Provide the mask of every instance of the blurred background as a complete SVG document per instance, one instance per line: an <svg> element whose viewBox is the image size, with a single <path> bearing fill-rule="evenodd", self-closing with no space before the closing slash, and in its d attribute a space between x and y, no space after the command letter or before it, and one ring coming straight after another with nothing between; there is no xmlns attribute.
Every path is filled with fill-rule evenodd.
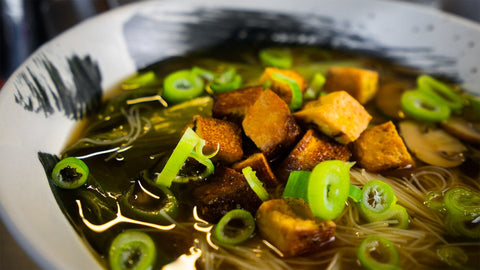
<svg viewBox="0 0 480 270"><path fill-rule="evenodd" d="M95 15L139 0L0 0L0 88L13 71L38 47L79 22ZM19 247L0 221L0 269L16 269L21 270L25 269L34 270L39 268ZM480 24L480 0L381 0L385 1L399 1L410 2L436 9L460 16Z"/></svg>
<svg viewBox="0 0 480 270"><path fill-rule="evenodd" d="M95 15L120 6L142 0L0 0L0 12L1 16L0 25L0 57L1 61L0 72L0 78L6 78L40 45L81 21ZM456 14L475 21L480 22L480 0L382 0L385 1L401 1L410 2L442 10L451 13Z"/></svg>

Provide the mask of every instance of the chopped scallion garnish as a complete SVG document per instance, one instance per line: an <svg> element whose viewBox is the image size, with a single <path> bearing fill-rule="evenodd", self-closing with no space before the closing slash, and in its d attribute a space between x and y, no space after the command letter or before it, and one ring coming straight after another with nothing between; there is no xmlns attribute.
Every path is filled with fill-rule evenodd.
<svg viewBox="0 0 480 270"><path fill-rule="evenodd" d="M266 190L263 186L262 182L257 178L255 171L254 172L250 166L249 166L242 169L242 172L246 179L248 183L252 189L262 201L264 201L268 200L269 196L268 192Z"/></svg>
<svg viewBox="0 0 480 270"><path fill-rule="evenodd" d="M241 209L236 209L230 211L225 214L215 226L213 232L214 239L220 244L229 245L235 245L243 242L251 236L255 229L255 221L251 213L245 210Z"/></svg>
<svg viewBox="0 0 480 270"><path fill-rule="evenodd" d="M294 80L286 76L279 73L274 73L272 76L273 79L283 83L287 84L291 90L292 96L289 106L290 110L293 111L300 108L302 105L303 99L303 95L301 90L297 82Z"/></svg>
<svg viewBox="0 0 480 270"><path fill-rule="evenodd" d="M204 140L197 135L191 128L187 128L171 155L162 171L158 175L156 181L157 184L169 187L173 181L178 181L182 182L184 179L178 176L178 174L188 157L192 157L202 164L206 166L206 171L198 178L203 178L214 172L214 166L210 159L212 154L207 156L202 153L203 146L205 145Z"/></svg>

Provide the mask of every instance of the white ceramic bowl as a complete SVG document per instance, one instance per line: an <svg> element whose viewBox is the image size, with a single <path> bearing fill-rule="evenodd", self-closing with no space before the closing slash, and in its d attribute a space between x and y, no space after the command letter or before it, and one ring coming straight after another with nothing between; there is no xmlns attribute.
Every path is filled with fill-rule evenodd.
<svg viewBox="0 0 480 270"><path fill-rule="evenodd" d="M47 269L94 269L100 267L59 209L47 182L47 178L39 159L39 153L59 154L68 139L76 121L98 103L101 93L144 66L164 58L198 48L218 44L228 40L268 40L306 44L331 46L335 48L355 50L392 59L403 64L425 69L428 73L445 75L457 80L472 93L480 96L480 25L429 9L407 4L385 1L350 0L278 1L261 0L249 1L193 0L144 2L117 9L82 23L41 47L13 74L0 92L0 212L3 220L18 242L41 267Z"/></svg>

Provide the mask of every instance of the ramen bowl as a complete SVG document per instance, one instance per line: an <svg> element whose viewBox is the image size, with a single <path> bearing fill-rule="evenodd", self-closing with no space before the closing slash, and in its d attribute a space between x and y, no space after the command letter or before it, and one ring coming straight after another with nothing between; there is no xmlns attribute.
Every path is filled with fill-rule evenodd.
<svg viewBox="0 0 480 270"><path fill-rule="evenodd" d="M6 83L0 93L0 214L7 227L17 241L39 266L46 269L97 269L101 267L60 209L50 188L42 161L45 154L58 155L64 149L77 123L99 106L106 91L115 87L119 82L145 67L163 59L200 49L235 42L266 42L320 46L356 52L393 61L398 64L418 69L430 74L444 76L456 82L472 95L480 96L480 28L478 24L427 8L387 1L362 0L282 1L275 2L259 0L255 1L172 1L166 0L141 2L120 8L88 20L69 30L44 45L29 57L13 74Z"/></svg>

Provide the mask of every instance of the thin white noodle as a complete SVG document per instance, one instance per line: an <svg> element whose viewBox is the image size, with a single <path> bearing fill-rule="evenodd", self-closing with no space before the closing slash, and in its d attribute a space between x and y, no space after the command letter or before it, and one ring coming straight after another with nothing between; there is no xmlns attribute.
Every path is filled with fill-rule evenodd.
<svg viewBox="0 0 480 270"><path fill-rule="evenodd" d="M435 232L432 228L428 226L423 222L420 220L416 220L415 222L420 226L424 228L424 229L428 231L433 235L440 241L445 244L448 243L439 233Z"/></svg>
<svg viewBox="0 0 480 270"><path fill-rule="evenodd" d="M86 142L101 146L104 145L110 145L119 143L127 140L131 137L134 132L134 128L132 125L132 117L128 114L126 112L124 108L123 109L122 107L121 112L125 117L127 121L129 128L130 128L128 133L115 139L111 140L104 140L98 139L84 138L80 139L77 143Z"/></svg>
<svg viewBox="0 0 480 270"><path fill-rule="evenodd" d="M121 146L120 150L118 150L116 154L115 152L105 159L105 161L108 161L114 158L118 152L122 152L122 150L127 148L130 147L133 142L136 141L141 134L142 130L142 126L141 119L139 111L139 108L135 106L132 106L129 111L126 115L128 122L131 128L131 132L133 132L125 144Z"/></svg>
<svg viewBox="0 0 480 270"><path fill-rule="evenodd" d="M441 173L433 171L422 171L415 174L411 177L423 193L427 193L428 191L421 183L421 179L425 180L434 181L441 181L442 184L440 188L442 190L446 189L447 185L445 178ZM435 179L431 179L428 177L422 177L424 176L436 176Z"/></svg>
<svg viewBox="0 0 480 270"><path fill-rule="evenodd" d="M339 252L337 252L333 257L332 261L331 261L326 269L327 270L333 270L340 269L340 265L338 263L339 259L340 261L341 253Z"/></svg>
<svg viewBox="0 0 480 270"><path fill-rule="evenodd" d="M74 145L78 145L80 143L89 143L97 146L101 146L112 145L124 142L123 145L107 150L100 151L86 155L82 156L82 158L87 158L107 153L113 153L104 160L108 161L117 156L117 154L130 149L132 144L138 139L143 132L147 132L152 129L152 124L148 118L142 117L140 115L139 108L133 105L127 113L123 107L120 112L125 116L129 129L128 133L122 136L110 140L106 140L87 138L82 138ZM142 127L142 122L146 123Z"/></svg>

